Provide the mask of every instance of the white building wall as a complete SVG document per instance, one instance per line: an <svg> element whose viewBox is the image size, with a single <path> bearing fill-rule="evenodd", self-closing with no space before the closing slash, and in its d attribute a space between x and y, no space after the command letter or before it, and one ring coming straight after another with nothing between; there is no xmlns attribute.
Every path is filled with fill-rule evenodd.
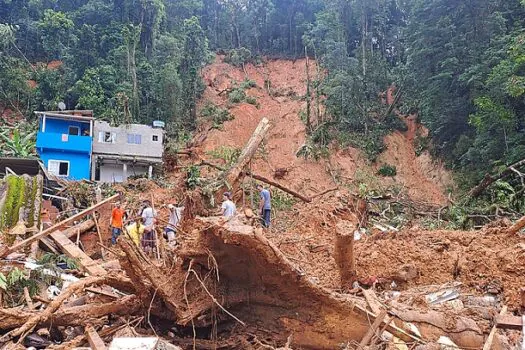
<svg viewBox="0 0 525 350"><path fill-rule="evenodd" d="M111 183L119 183L125 181L124 177L123 164L101 164L100 167L100 182ZM146 166L133 165L127 164L127 177L132 176L148 174L148 167Z"/></svg>

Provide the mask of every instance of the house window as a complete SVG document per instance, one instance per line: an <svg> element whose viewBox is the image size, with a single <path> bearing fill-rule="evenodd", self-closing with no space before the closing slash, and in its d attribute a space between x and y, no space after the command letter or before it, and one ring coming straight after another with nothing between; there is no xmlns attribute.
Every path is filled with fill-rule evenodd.
<svg viewBox="0 0 525 350"><path fill-rule="evenodd" d="M68 177L69 175L69 171L70 163L69 161L49 160L48 163L48 171L52 174L56 176L64 177Z"/></svg>
<svg viewBox="0 0 525 350"><path fill-rule="evenodd" d="M69 130L68 134L71 135L79 136L80 134L80 128L77 126L69 126Z"/></svg>
<svg viewBox="0 0 525 350"><path fill-rule="evenodd" d="M116 133L112 132L106 132L100 131L99 134L99 143L115 143L116 141Z"/></svg>
<svg viewBox="0 0 525 350"><path fill-rule="evenodd" d="M141 144L141 135L139 134L127 134L127 143L130 144Z"/></svg>
<svg viewBox="0 0 525 350"><path fill-rule="evenodd" d="M159 138L158 135L152 135L152 141L157 142L158 142Z"/></svg>

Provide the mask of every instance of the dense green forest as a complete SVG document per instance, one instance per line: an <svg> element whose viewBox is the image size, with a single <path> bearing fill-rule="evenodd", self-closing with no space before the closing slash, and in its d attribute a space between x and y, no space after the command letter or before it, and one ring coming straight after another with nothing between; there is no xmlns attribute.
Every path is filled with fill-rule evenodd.
<svg viewBox="0 0 525 350"><path fill-rule="evenodd" d="M0 0L0 108L10 108L30 118L34 110L56 109L58 101L64 101L68 108L93 109L98 117L115 122L165 120L172 136L180 130L192 130L196 125L196 103L204 87L199 74L216 52L224 52L233 64L260 61L261 57L297 58L307 55L318 60L328 73L311 83L316 95L325 97L327 117L308 128L312 142L327 144L336 134L339 141L361 146L372 160L382 149L382 136L389 130L399 126L399 120L380 103L379 94L393 84L403 93L401 108L406 112L416 112L431 132L431 150L458 172L469 175L462 177L467 186L475 183L488 171L502 167L525 157L525 3L515 0L148 0Z"/></svg>

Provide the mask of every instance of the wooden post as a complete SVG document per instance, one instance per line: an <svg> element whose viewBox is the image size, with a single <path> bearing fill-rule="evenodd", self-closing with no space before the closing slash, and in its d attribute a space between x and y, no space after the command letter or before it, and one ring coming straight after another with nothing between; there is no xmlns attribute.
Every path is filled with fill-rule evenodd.
<svg viewBox="0 0 525 350"><path fill-rule="evenodd" d="M91 213L98 208L118 198L119 196L118 194L104 200L97 204L86 209L81 212L70 217L22 241L10 247L6 247L0 251L0 258L4 257L25 247L33 242L38 240L49 235L54 232L60 229L64 226L75 221L80 219Z"/></svg>
<svg viewBox="0 0 525 350"><path fill-rule="evenodd" d="M357 273L356 272L354 250L354 233L355 227L347 222L341 222L336 225L336 234L334 258L339 268L341 281L341 288L352 288L352 285L356 278Z"/></svg>
<svg viewBox="0 0 525 350"><path fill-rule="evenodd" d="M151 194L151 200L152 208L154 219L153 228L155 235L155 243L157 254L157 258L159 261L161 257L160 254L160 246L159 248L160 242L158 237L158 233L156 229L156 225L155 220L156 222L155 208L153 198L154 200L153 194Z"/></svg>
<svg viewBox="0 0 525 350"><path fill-rule="evenodd" d="M105 344L99 335L96 331L92 326L87 326L85 330L86 330L86 336L89 344L92 350L105 350L106 348Z"/></svg>
<svg viewBox="0 0 525 350"><path fill-rule="evenodd" d="M95 212L91 215L93 216L93 220L95 224L99 240L100 244L103 245L103 242L98 221L96 214L96 212ZM105 260L105 255L104 250L101 246L101 251L102 259Z"/></svg>

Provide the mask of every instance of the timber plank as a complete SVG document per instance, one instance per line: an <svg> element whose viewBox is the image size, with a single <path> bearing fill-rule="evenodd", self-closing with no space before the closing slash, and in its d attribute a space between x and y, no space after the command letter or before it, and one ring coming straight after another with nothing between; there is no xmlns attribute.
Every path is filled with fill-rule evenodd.
<svg viewBox="0 0 525 350"><path fill-rule="evenodd" d="M94 261L86 254L76 245L60 231L56 231L50 234L51 237L65 254L72 258L78 259L80 268L89 274L93 276L101 276L107 273L101 266Z"/></svg>

